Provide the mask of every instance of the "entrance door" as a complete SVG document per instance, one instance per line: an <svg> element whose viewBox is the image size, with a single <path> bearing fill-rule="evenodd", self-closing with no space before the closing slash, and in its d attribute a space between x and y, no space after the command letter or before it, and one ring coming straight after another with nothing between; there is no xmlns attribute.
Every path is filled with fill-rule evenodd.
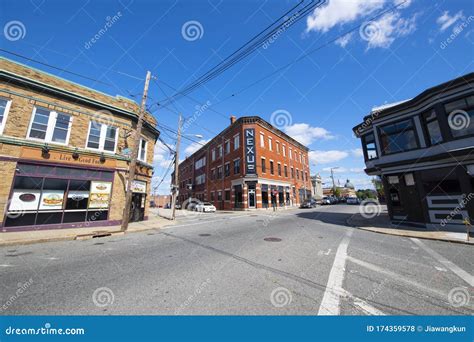
<svg viewBox="0 0 474 342"><path fill-rule="evenodd" d="M248 192L248 207L251 208L255 208L255 189L249 189Z"/></svg>
<svg viewBox="0 0 474 342"><path fill-rule="evenodd" d="M131 212L130 217L130 222L135 222L144 220L145 206L146 195L145 194L137 193L133 193L132 196Z"/></svg>
<svg viewBox="0 0 474 342"><path fill-rule="evenodd" d="M401 196L404 203L405 212L407 213L407 220L413 222L424 222L423 208L421 204L422 200L420 197L416 187L414 175L413 173L403 175L405 176L399 178L401 178L402 191ZM405 187L405 191L403 191L403 186Z"/></svg>

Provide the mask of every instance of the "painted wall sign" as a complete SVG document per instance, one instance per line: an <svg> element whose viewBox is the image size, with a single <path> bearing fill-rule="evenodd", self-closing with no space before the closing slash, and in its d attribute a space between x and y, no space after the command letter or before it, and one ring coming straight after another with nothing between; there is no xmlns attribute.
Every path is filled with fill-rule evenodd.
<svg viewBox="0 0 474 342"><path fill-rule="evenodd" d="M137 193L146 193L146 182L144 181L133 180L135 181L132 181L131 189L132 187L132 192Z"/></svg>
<svg viewBox="0 0 474 342"><path fill-rule="evenodd" d="M57 210L62 209L64 198L64 191L62 190L43 190L41 197L39 209L42 210Z"/></svg>
<svg viewBox="0 0 474 342"><path fill-rule="evenodd" d="M108 208L109 206L112 183L108 182L92 181L91 184L89 199L89 203L88 208Z"/></svg>
<svg viewBox="0 0 474 342"><path fill-rule="evenodd" d="M39 201L41 196L41 190L23 189L15 189L13 192L8 211L22 211L37 210L39 205ZM31 200L33 196L35 199Z"/></svg>
<svg viewBox="0 0 474 342"><path fill-rule="evenodd" d="M31 159L54 162L80 165L84 165L106 167L116 167L116 160L111 158L106 158L104 162L100 162L100 156L85 155L81 155L81 152L79 152L79 158L75 160L72 156L73 152L69 153L50 151L49 155L45 158L42 154L41 150L42 149L38 148L22 147L21 157L24 159Z"/></svg>
<svg viewBox="0 0 474 342"><path fill-rule="evenodd" d="M255 131L252 127L252 129L245 129L244 133L245 143L245 158L246 170L246 174L256 174L256 162L255 139Z"/></svg>

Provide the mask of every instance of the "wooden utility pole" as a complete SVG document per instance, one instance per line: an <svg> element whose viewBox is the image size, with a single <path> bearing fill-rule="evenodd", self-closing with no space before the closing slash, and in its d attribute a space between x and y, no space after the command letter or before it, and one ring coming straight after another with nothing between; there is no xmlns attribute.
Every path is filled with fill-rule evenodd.
<svg viewBox="0 0 474 342"><path fill-rule="evenodd" d="M136 166L137 162L140 141L143 122L146 110L146 104L148 93L149 84L152 72L148 71L146 77L144 88L138 119L137 125L133 139L133 148L131 152L131 157L128 174L128 179L126 187L126 198L125 205L123 213L121 229L122 231L126 231L128 227L130 216L132 197L132 183L135 177Z"/></svg>
<svg viewBox="0 0 474 342"><path fill-rule="evenodd" d="M175 221L176 201L177 197L179 188L179 153L181 137L181 130L182 122L181 115L179 115L178 121L177 136L177 140L176 144L174 165L175 167L172 188L172 215L171 219ZM181 209L184 210L184 208Z"/></svg>

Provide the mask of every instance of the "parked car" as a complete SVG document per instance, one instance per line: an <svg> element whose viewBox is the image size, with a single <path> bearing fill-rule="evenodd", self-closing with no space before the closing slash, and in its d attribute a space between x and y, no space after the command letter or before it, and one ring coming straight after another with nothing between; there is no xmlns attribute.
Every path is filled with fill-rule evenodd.
<svg viewBox="0 0 474 342"><path fill-rule="evenodd" d="M200 203L195 205L194 208L195 211L202 212L214 212L216 211L216 207L210 203L208 202L203 202L205 203Z"/></svg>
<svg viewBox="0 0 474 342"><path fill-rule="evenodd" d="M346 202L348 204L359 204L360 202L358 198L356 197L347 197Z"/></svg>
<svg viewBox="0 0 474 342"><path fill-rule="evenodd" d="M175 204L175 208L177 209L181 209L181 204L177 204L179 203Z"/></svg>
<svg viewBox="0 0 474 342"><path fill-rule="evenodd" d="M310 200L306 200L300 204L300 208L315 208L317 205L316 201L313 199L308 199Z"/></svg>
<svg viewBox="0 0 474 342"><path fill-rule="evenodd" d="M151 208L155 208L156 206L156 202L153 200L150 201L150 206Z"/></svg>
<svg viewBox="0 0 474 342"><path fill-rule="evenodd" d="M331 199L328 197L326 196L322 198L321 201L321 205L327 205L332 204Z"/></svg>

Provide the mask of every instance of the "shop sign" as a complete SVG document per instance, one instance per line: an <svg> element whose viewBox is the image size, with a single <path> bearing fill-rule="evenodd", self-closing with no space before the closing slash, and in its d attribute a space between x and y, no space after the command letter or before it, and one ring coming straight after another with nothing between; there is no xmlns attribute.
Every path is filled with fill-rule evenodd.
<svg viewBox="0 0 474 342"><path fill-rule="evenodd" d="M62 190L43 190L41 197L39 209L42 210L61 210L63 205L64 197L64 191Z"/></svg>
<svg viewBox="0 0 474 342"><path fill-rule="evenodd" d="M246 174L256 174L256 164L255 141L255 130L253 129L245 129L244 133L245 141L245 148Z"/></svg>
<svg viewBox="0 0 474 342"><path fill-rule="evenodd" d="M106 167L116 167L116 160L108 157L107 154L105 161L101 161L99 156L85 155L81 155L81 151L77 159L73 158L73 152L69 153L50 151L46 158L42 153L41 148L22 147L21 158L26 159L46 160L50 162L84 165Z"/></svg>
<svg viewBox="0 0 474 342"><path fill-rule="evenodd" d="M25 190L19 189L13 191L12 197L10 201L9 211L22 211L37 210L39 204L39 200L41 196L40 190Z"/></svg>
<svg viewBox="0 0 474 342"><path fill-rule="evenodd" d="M134 193L146 193L146 182L144 181L133 180L131 186L133 194Z"/></svg>
<svg viewBox="0 0 474 342"><path fill-rule="evenodd" d="M89 199L89 203L88 208L94 208L92 209L101 208L108 208L109 206L112 183L110 182L92 181L91 184Z"/></svg>

